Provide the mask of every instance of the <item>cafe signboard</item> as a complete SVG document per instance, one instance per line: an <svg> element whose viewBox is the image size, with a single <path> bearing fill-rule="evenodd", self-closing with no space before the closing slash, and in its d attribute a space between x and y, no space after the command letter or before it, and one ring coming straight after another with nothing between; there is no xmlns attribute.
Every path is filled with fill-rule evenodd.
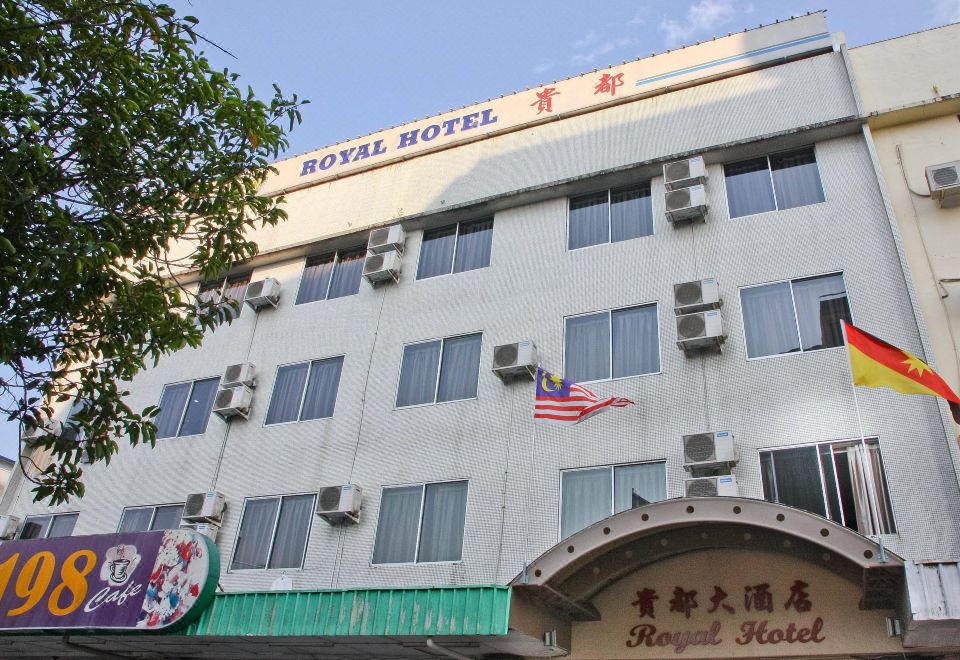
<svg viewBox="0 0 960 660"><path fill-rule="evenodd" d="M12 631L85 629L154 631L181 627L193 621L213 599L219 575L219 561L216 546L204 536L190 530L162 530L156 531L4 542L0 547L0 630Z"/></svg>

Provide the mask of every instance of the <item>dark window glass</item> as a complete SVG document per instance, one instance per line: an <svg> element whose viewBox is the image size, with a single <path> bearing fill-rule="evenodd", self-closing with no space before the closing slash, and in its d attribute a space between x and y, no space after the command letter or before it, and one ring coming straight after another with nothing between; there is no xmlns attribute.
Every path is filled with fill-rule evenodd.
<svg viewBox="0 0 960 660"><path fill-rule="evenodd" d="M35 539L65 537L71 535L78 517L78 513L68 513L43 516L33 516L27 517L21 530L19 539Z"/></svg>
<svg viewBox="0 0 960 660"><path fill-rule="evenodd" d="M51 522L51 516L31 516L26 519L21 530L19 539L29 539L46 538L46 534Z"/></svg>
<svg viewBox="0 0 960 660"><path fill-rule="evenodd" d="M451 273L453 259L457 236L457 224L424 232L420 253L417 275L417 279L423 279Z"/></svg>
<svg viewBox="0 0 960 660"><path fill-rule="evenodd" d="M805 510L826 517L824 498L824 490L821 478L817 449L813 446L772 451L769 463L774 471L768 478L774 486L774 493L765 493L766 499Z"/></svg>
<svg viewBox="0 0 960 660"><path fill-rule="evenodd" d="M356 294L359 290L366 250L362 249L354 251L338 253L337 262L334 269L329 291L328 300Z"/></svg>
<svg viewBox="0 0 960 660"><path fill-rule="evenodd" d="M767 158L762 157L725 165L724 170L729 212L731 218L739 217L763 212L775 210L776 205Z"/></svg>
<svg viewBox="0 0 960 660"><path fill-rule="evenodd" d="M611 191L610 219L611 223L611 241L615 242L652 235L654 228L650 187L636 187L627 189Z"/></svg>
<svg viewBox="0 0 960 660"><path fill-rule="evenodd" d="M572 250L580 248L609 242L609 235L610 223L608 203L609 192L604 192L570 199L569 206L568 235L568 249Z"/></svg>
<svg viewBox="0 0 960 660"><path fill-rule="evenodd" d="M334 254L308 258L306 262L297 297L296 304L300 304L325 299L333 270L335 258Z"/></svg>
<svg viewBox="0 0 960 660"><path fill-rule="evenodd" d="M776 193L777 206L780 210L822 202L825 198L813 148L806 148L800 150L771 155L770 160L773 182Z"/></svg>
<svg viewBox="0 0 960 660"><path fill-rule="evenodd" d="M489 267L492 242L493 219L460 224L456 247L456 253L453 266L454 273Z"/></svg>
<svg viewBox="0 0 960 660"><path fill-rule="evenodd" d="M188 402L179 433L178 435L183 436L201 434L205 431L220 380L218 377L194 382L190 398Z"/></svg>

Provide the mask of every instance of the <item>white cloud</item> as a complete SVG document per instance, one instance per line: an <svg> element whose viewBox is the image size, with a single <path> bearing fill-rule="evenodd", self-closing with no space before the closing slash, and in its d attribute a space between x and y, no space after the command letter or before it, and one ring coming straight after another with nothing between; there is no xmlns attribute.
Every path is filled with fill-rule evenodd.
<svg viewBox="0 0 960 660"><path fill-rule="evenodd" d="M931 13L934 24L938 26L953 23L960 22L960 0L934 0L932 4Z"/></svg>
<svg viewBox="0 0 960 660"><path fill-rule="evenodd" d="M575 54L571 57L571 64L577 65L592 64L601 56L611 52L617 47L614 41L606 41L590 51L585 53Z"/></svg>
<svg viewBox="0 0 960 660"><path fill-rule="evenodd" d="M637 11L633 17L628 21L628 25L634 25L641 26L646 24L646 17L647 9L642 9Z"/></svg>
<svg viewBox="0 0 960 660"><path fill-rule="evenodd" d="M731 21L735 14L733 0L701 0L697 3L688 6L685 20L681 21L673 19L662 19L658 26L659 30L665 34L667 48L671 48L691 42L696 36L710 34L719 27Z"/></svg>
<svg viewBox="0 0 960 660"><path fill-rule="evenodd" d="M597 41L598 37L595 31L590 30L582 39L577 40L573 43L573 47L578 49L587 47L593 44Z"/></svg>
<svg viewBox="0 0 960 660"><path fill-rule="evenodd" d="M532 68L532 72L535 74L541 74L545 72L554 66L554 62L551 60L541 62Z"/></svg>

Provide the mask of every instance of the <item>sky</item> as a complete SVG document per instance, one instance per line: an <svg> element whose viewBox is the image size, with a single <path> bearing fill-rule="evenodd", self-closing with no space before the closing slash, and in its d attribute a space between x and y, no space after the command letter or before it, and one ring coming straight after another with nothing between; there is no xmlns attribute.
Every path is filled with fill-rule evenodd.
<svg viewBox="0 0 960 660"><path fill-rule="evenodd" d="M597 0L577 3L564 0L480 0L475 2L401 1L394 2L286 0L166 0L179 13L198 17L197 31L209 41L199 45L216 68L227 68L241 75L240 84L252 86L257 94L269 99L273 83L312 102L302 108L303 123L292 130L285 158L394 126L592 70L825 8L830 31L843 32L850 48L960 20L960 0L933 0L922 3L906 0ZM17 453L17 427L0 420L0 455L13 456Z"/></svg>

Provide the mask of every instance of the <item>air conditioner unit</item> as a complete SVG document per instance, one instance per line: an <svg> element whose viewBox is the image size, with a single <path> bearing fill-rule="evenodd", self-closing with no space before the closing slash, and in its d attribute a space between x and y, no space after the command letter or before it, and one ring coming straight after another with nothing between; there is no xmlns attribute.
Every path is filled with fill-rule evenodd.
<svg viewBox="0 0 960 660"><path fill-rule="evenodd" d="M274 278L267 278L265 279L252 282L247 286L244 298L245 302L250 305L253 309L258 310L266 306L270 306L276 308L280 296L281 288L280 282Z"/></svg>
<svg viewBox="0 0 960 660"><path fill-rule="evenodd" d="M735 476L731 475L723 475L719 476L685 479L685 497L714 497L718 496L733 497L739 497L739 491Z"/></svg>
<svg viewBox="0 0 960 660"><path fill-rule="evenodd" d="M15 538L17 532L20 524L20 517L9 515L2 515L0 518L0 539L5 540L9 540Z"/></svg>
<svg viewBox="0 0 960 660"><path fill-rule="evenodd" d="M225 370L220 385L221 388L231 388L243 385L249 387L255 387L255 367L253 363L245 362L228 366Z"/></svg>
<svg viewBox="0 0 960 660"><path fill-rule="evenodd" d="M370 232L368 240L368 250L375 254L380 254L392 251L403 253L405 238L405 232L400 224L387 227L376 229Z"/></svg>
<svg viewBox="0 0 960 660"><path fill-rule="evenodd" d="M926 167L926 176L932 198L937 199L941 208L948 208L960 205L960 161L953 162L930 166Z"/></svg>
<svg viewBox="0 0 960 660"><path fill-rule="evenodd" d="M720 308L721 304L718 281L714 278L709 278L674 285L675 314L679 315Z"/></svg>
<svg viewBox="0 0 960 660"><path fill-rule="evenodd" d="M359 522L359 516L362 506L362 490L359 486L351 484L333 486L320 488L315 512L331 524L340 523L344 521Z"/></svg>
<svg viewBox="0 0 960 660"><path fill-rule="evenodd" d="M45 435L52 435L58 437L63 433L63 423L54 419L49 419L43 426L37 427L24 421L24 428L23 439L26 445L32 445L41 437Z"/></svg>
<svg viewBox="0 0 960 660"><path fill-rule="evenodd" d="M686 353L713 348L719 348L725 339L723 332L721 314L719 310L710 310L701 312L676 316L677 328L677 346Z"/></svg>
<svg viewBox="0 0 960 660"><path fill-rule="evenodd" d="M695 157L664 164L663 169L665 188L669 191L685 188L704 183L707 177L706 167L702 156Z"/></svg>
<svg viewBox="0 0 960 660"><path fill-rule="evenodd" d="M214 402L213 408L213 412L226 419L236 416L242 416L245 420L248 416L253 396L253 391L248 387L244 385L226 388L221 387L217 392Z"/></svg>
<svg viewBox="0 0 960 660"><path fill-rule="evenodd" d="M201 522L199 523L182 523L180 526L181 529L190 529L208 538L215 543L220 529L219 525L212 523Z"/></svg>
<svg viewBox="0 0 960 660"><path fill-rule="evenodd" d="M401 253L394 251L377 254L371 254L366 257L363 268L363 275L371 284L375 284L387 281L398 282L401 271Z"/></svg>
<svg viewBox="0 0 960 660"><path fill-rule="evenodd" d="M706 193L702 184L690 187L665 192L665 206L667 219L671 222L676 224L698 220L703 220L707 211Z"/></svg>
<svg viewBox="0 0 960 660"><path fill-rule="evenodd" d="M225 495L217 490L199 493L189 494L186 499L181 517L183 521L191 523L198 523L202 522L218 524L222 522L223 513L225 508Z"/></svg>
<svg viewBox="0 0 960 660"><path fill-rule="evenodd" d="M493 372L502 380L513 379L519 377L535 377L536 367L538 363L538 356L536 346L530 340L495 346L493 357Z"/></svg>
<svg viewBox="0 0 960 660"><path fill-rule="evenodd" d="M738 456L733 434L729 430L712 432L684 435L682 441L684 468L688 470L703 468L730 467L737 464Z"/></svg>

